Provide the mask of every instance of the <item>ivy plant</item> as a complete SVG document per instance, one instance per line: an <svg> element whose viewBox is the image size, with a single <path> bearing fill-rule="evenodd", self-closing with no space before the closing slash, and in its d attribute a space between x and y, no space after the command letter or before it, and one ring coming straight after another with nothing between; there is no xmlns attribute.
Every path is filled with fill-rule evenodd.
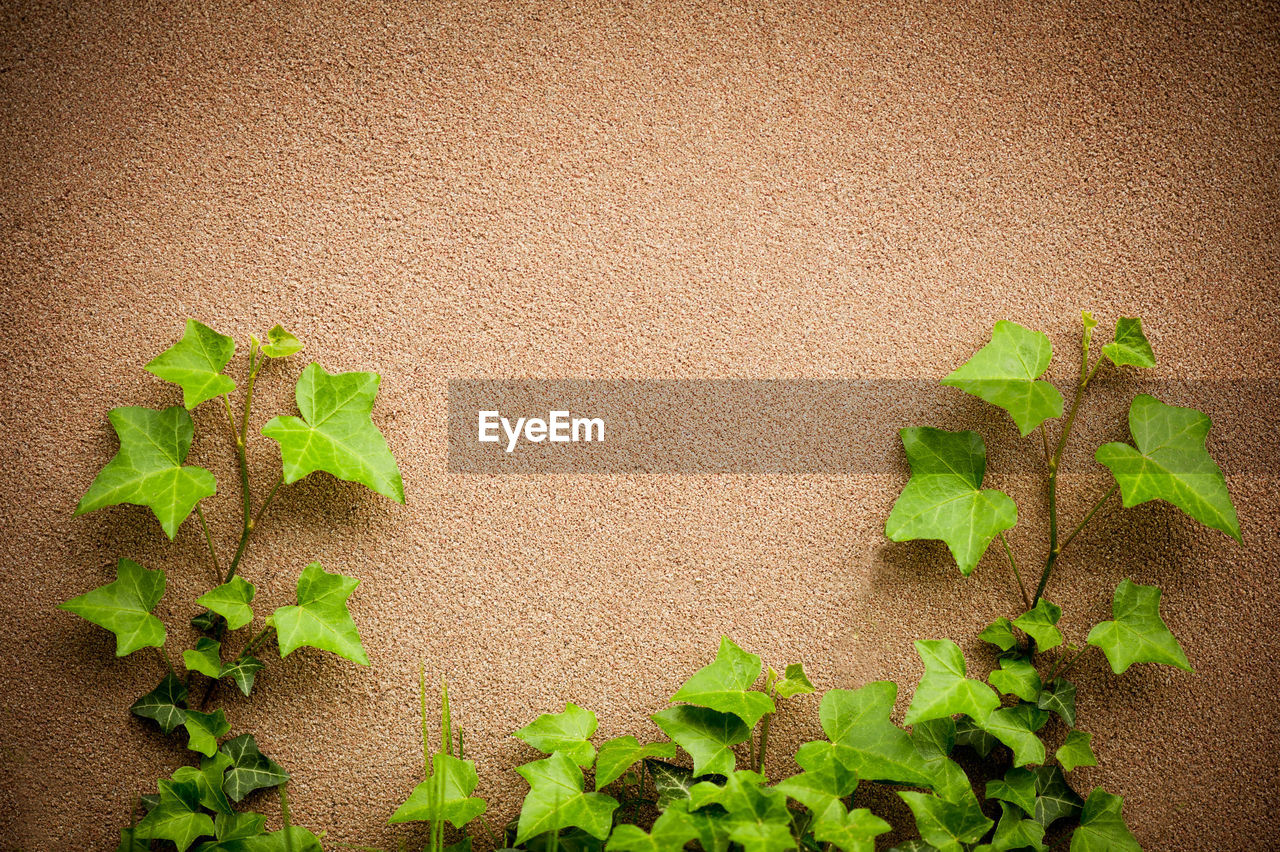
<svg viewBox="0 0 1280 852"><path fill-rule="evenodd" d="M304 646L322 649L361 665L370 664L347 603L360 581L312 562L300 570L294 600L263 609L256 586L241 573L251 541L281 489L317 471L364 486L403 504L402 476L385 440L370 417L380 379L372 372L328 373L315 362L303 369L295 387L299 417L284 413L267 421L260 433L279 445L281 473L255 502L247 456L256 381L278 378L288 364L270 365L301 352L303 342L277 324L262 341L250 335L247 367L239 382L227 371L238 348L234 340L191 318L181 338L146 365L145 370L181 389L181 403L158 410L128 405L111 411L108 419L119 440L119 450L93 480L76 509L77 515L124 503L148 508L171 541L194 514L216 582L193 603L203 609L190 621L194 639L175 668L167 648L184 641L186 630L170 630L154 613L166 590L166 572L121 556L114 581L67 601L61 607L115 634L115 655L122 657L153 647L162 672L157 686L131 704L130 711L168 736L185 737L193 762L156 782L156 793L140 796L130 825L122 830L119 849L128 852L157 848L211 852L301 852L321 849L317 835L291 824L284 787L290 774L260 750L253 733L234 731L235 706L210 707L224 681L249 698L273 637L281 658ZM219 490L213 472L186 462L196 435L191 411L206 403L222 409L226 431L209 438L234 453L238 470L240 534L230 560L225 562L206 518L205 505ZM283 828L267 832L264 817L242 807L260 791L275 788L280 796Z"/></svg>
<svg viewBox="0 0 1280 852"><path fill-rule="evenodd" d="M1239 541L1240 529L1223 474L1204 447L1210 421L1202 413L1139 394L1128 411L1131 442L1099 446L1094 457L1113 480L1073 526L1060 523L1057 494L1063 454L1089 388L1101 371L1154 367L1155 360L1139 319L1120 318L1112 341L1091 355L1095 320L1082 314L1081 360L1070 403L1044 377L1053 357L1048 336L1008 321L996 324L989 343L942 382L1006 410L1022 438L1035 434L1044 458L1050 518L1039 579L1027 586L1007 535L1018 527L1018 508L1010 495L984 486L986 447L979 433L920 426L900 433L911 474L885 524L890 540L934 539L946 543L962 576L972 575L997 540L1017 589L1014 608L977 633L996 655L994 667L979 667L948 637L915 642L923 669L900 724L895 719L900 686L888 680L825 692L817 706L824 738L801 744L792 759L798 772L771 780L766 755L772 716L814 687L798 662L778 672L725 636L712 663L694 673L651 719L657 730L598 742L596 714L572 702L525 725L514 735L540 756L514 770L529 786L518 816L491 845L537 852L679 852L690 848L710 852L871 852L894 826L871 808L884 800L865 793L877 785L900 797L916 837L893 847L894 852L1045 852L1052 841L1076 852L1140 849L1124 820L1122 799L1100 788L1077 790L1072 779L1078 768L1098 765L1091 733L1077 727L1076 685L1066 678L1084 654L1098 648L1118 676L1136 664L1163 664L1190 672L1189 661L1160 614L1160 589L1124 579L1114 591L1111 619L1092 625L1079 649L1066 636L1086 631L1045 596L1068 548L1118 493L1124 508L1159 499ZM471 765L450 769L448 745L392 820L424 819L462 829L454 848L470 848L467 822L485 807L470 797L477 780ZM443 837L433 832L428 849L443 851Z"/></svg>

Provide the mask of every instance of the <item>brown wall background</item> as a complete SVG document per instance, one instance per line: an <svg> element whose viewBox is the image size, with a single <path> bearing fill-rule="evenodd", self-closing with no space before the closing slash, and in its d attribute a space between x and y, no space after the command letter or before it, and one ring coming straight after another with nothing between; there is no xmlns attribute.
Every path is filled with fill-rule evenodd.
<svg viewBox="0 0 1280 852"><path fill-rule="evenodd" d="M376 416L405 472L407 508L318 476L282 493L245 564L265 609L289 601L297 573L311 559L363 579L352 605L374 665L364 670L317 651L271 662L252 701L225 699L230 720L294 772L295 819L347 842L393 844L384 820L416 781L416 666L448 674L493 813L512 815L522 786L510 767L532 757L508 732L571 699L599 713L602 735L658 733L645 720L727 633L776 664L803 658L821 688L919 676L912 638L966 639L1012 606L1004 565L992 555L964 582L937 546L887 544L881 526L905 475L476 477L446 474L445 389L449 377L941 377L981 344L997 318L1048 330L1059 349L1053 377L1070 381L1079 309L1146 317L1164 379L1277 379L1277 13L1274 4L579 3L215 4L4 4L0 54L3 315L0 552L3 654L0 846L30 849L106 848L134 797L189 756L125 710L160 674L150 651L116 661L109 635L53 607L107 580L120 555L170 573L161 607L175 655L192 641L182 625L212 574L194 521L168 546L146 510L124 507L73 519L72 507L116 446L105 417L109 406L172 404L176 392L140 369L193 315L240 339L283 321L327 369L376 369L384 378ZM1160 505L1109 515L1066 562L1050 594L1068 608L1068 638L1079 643L1123 576L1165 587L1164 612L1198 673L1145 667L1115 679L1096 656L1080 668L1081 716L1103 765L1074 779L1125 795L1127 817L1147 849L1263 849L1280 836L1277 790L1277 458L1217 429L1209 444L1219 455L1264 454L1250 473L1229 478L1248 544L1242 549ZM238 493L221 424L212 405L199 409L193 462L212 468L224 488L209 507L220 546L233 547ZM989 481L1020 501L1019 554L1033 560L1044 515L1037 480L1002 476L994 459ZM291 407L299 361L267 370L254 426ZM790 772L784 752L818 733L814 700L782 715L774 775ZM1220 393L1187 399L1221 422L1275 411L1275 400ZM1080 446L1067 481L1064 513L1076 518L1105 482ZM1012 426L996 417L985 431L995 460L1020 451ZM275 446L259 436L250 453L259 489L274 477ZM1102 439L1124 432L1119 411L1096 425Z"/></svg>

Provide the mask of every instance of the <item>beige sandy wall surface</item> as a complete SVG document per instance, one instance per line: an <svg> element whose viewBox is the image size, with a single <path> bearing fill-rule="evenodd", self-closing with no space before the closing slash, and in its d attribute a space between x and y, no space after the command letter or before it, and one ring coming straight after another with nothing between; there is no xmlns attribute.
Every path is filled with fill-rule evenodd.
<svg viewBox="0 0 1280 852"><path fill-rule="evenodd" d="M281 320L328 369L376 369L384 379L375 414L404 470L407 507L320 476L283 491L244 567L266 607L288 603L297 571L311 559L364 580L351 603L373 663L364 669L317 651L272 661L252 702L227 696L228 718L290 768L295 818L346 842L393 844L384 821L418 773L415 685L418 663L449 675L493 811L509 818L522 788L510 768L533 754L505 735L534 715L573 700L598 712L603 734L657 735L646 719L727 633L776 664L804 658L821 688L919 676L911 639L952 635L989 667L970 637L1013 605L1005 566L992 555L964 582L937 546L887 544L882 523L906 475L469 477L446 473L446 381L451 377L941 377L981 344L997 318L1047 330L1061 353L1052 377L1070 382L1079 309L1146 317L1165 379L1280 379L1277 274L1277 13L1275 5L677 3L165 4L3 4L0 44L3 344L0 360L1 847L8 849L105 849L134 797L189 756L125 710L160 674L151 651L116 661L109 636L54 605L107 580L121 555L167 571L171 655L194 641L182 625L212 574L194 522L169 546L146 511L125 506L74 519L73 506L116 447L105 412L117 404L172 405L176 391L140 369L193 315L242 340ZM1052 585L1073 642L1106 613L1111 589L1124 576L1165 587L1164 611L1198 672L1143 667L1116 679L1097 655L1080 664L1081 716L1104 765L1078 772L1077 786L1123 793L1134 832L1150 850L1273 849L1280 831L1277 795L1277 458L1219 429L1209 446L1225 460L1248 544L1243 549L1160 505L1107 514ZM234 543L238 494L217 409L199 408L193 462L211 467L224 487L208 508L224 555ZM1006 418L985 418L994 485L1010 489L1023 508L1014 546L1030 562L1046 515L1035 479L1001 477L996 461L1023 448ZM1194 382L1187 398L1221 423L1274 410L1275 397L1251 398ZM1064 513L1077 518L1106 482L1081 446L1065 479ZM801 700L780 720L775 775L790 771L782 751L818 734L815 701ZM253 425L290 408L297 362L267 368ZM258 489L274 477L276 448L260 436L249 450ZM1093 426L1097 440L1124 436L1122 411Z"/></svg>

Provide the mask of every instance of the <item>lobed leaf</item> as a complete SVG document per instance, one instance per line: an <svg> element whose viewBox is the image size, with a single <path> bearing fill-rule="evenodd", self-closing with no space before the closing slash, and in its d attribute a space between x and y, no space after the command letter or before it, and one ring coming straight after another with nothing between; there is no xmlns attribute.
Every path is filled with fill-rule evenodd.
<svg viewBox="0 0 1280 852"><path fill-rule="evenodd" d="M324 471L342 480L359 483L400 503L404 503L403 483L399 469L382 434L373 423L370 414L381 378L375 373L354 372L330 374L313 362L303 372L296 386L296 400L301 416L276 416L263 427L262 434L276 441L281 447L284 483L293 483L316 471Z"/></svg>
<svg viewBox="0 0 1280 852"><path fill-rule="evenodd" d="M714 661L698 671L686 681L672 698L672 702L683 702L736 716L752 728L762 716L775 711L774 703L766 694L750 689L761 674L762 662L760 657L745 651L726 636L722 636L719 650Z"/></svg>
<svg viewBox="0 0 1280 852"><path fill-rule="evenodd" d="M184 722L189 737L188 748L207 757L213 757L218 751L217 740L231 731L223 709L218 709L212 713L205 713L192 710L186 710Z"/></svg>
<svg viewBox="0 0 1280 852"><path fill-rule="evenodd" d="M967 775L959 765L949 758L956 741L956 723L949 716L915 724L911 733L912 743L934 780L929 786L941 797L951 802L973 795L972 787Z"/></svg>
<svg viewBox="0 0 1280 852"><path fill-rule="evenodd" d="M651 718L658 727L693 758L694 775L727 774L734 770L737 761L732 746L748 741L750 730L738 716L692 705L677 705L652 715Z"/></svg>
<svg viewBox="0 0 1280 852"><path fill-rule="evenodd" d="M515 732L514 736L546 754L562 751L581 767L590 767L596 756L596 750L589 740L597 728L596 714L569 702L563 712L555 714L542 714L533 722Z"/></svg>
<svg viewBox="0 0 1280 852"><path fill-rule="evenodd" d="M1076 697L1076 686L1063 678L1056 678L1044 687L1036 702L1039 708L1057 713L1062 720L1069 726L1074 726L1076 715L1075 701Z"/></svg>
<svg viewBox="0 0 1280 852"><path fill-rule="evenodd" d="M216 480L212 473L200 467L184 465L193 436L193 424L189 413L182 406L174 406L160 411L137 407L123 407L110 410L109 419L120 441L120 447L113 459L99 472L75 510L76 515L123 503L149 507L170 539L175 537L178 527L191 513L200 500L216 493Z"/></svg>
<svg viewBox="0 0 1280 852"><path fill-rule="evenodd" d="M896 703L897 685L888 680L868 684L856 690L833 689L826 692L820 704L820 719L824 732L836 747L836 755L848 770L859 778L929 787L935 780L930 768L922 759L907 733L892 723L890 716Z"/></svg>
<svg viewBox="0 0 1280 852"><path fill-rule="evenodd" d="M1015 766L1044 763L1046 755L1044 744L1035 732L1042 728L1048 720L1048 713L1031 704L1023 702L1012 707L998 709L990 713L979 725L986 731L1012 749Z"/></svg>
<svg viewBox="0 0 1280 852"><path fill-rule="evenodd" d="M229 581L200 596L196 602L225 619L227 630L237 630L251 622L253 615L251 604L256 592L255 586L239 575Z"/></svg>
<svg viewBox="0 0 1280 852"><path fill-rule="evenodd" d="M215 755L201 759L199 768L188 766L179 767L172 775L174 782L188 782L196 785L201 806L219 815L233 815L233 810L224 790L225 772L232 764L231 758L218 751Z"/></svg>
<svg viewBox="0 0 1280 852"><path fill-rule="evenodd" d="M1101 622L1091 630L1086 640L1087 644L1099 647L1105 654L1115 674L1123 674L1132 664L1150 662L1167 664L1191 672L1191 667L1178 643L1159 615L1160 588L1153 586L1141 586L1127 579L1118 584L1112 606L1114 620Z"/></svg>
<svg viewBox="0 0 1280 852"><path fill-rule="evenodd" d="M1091 747L1091 734L1077 730L1071 730L1065 740L1055 753L1055 757L1061 766L1064 772L1070 772L1080 766L1097 766L1097 761Z"/></svg>
<svg viewBox="0 0 1280 852"><path fill-rule="evenodd" d="M1052 357L1052 345L1047 335L1008 321L999 321L994 326L990 342L976 353L966 363L942 380L942 384L955 387L1006 410L1024 437L1047 419L1061 417L1063 410L1063 399L1058 390L1047 381L1038 380L1048 367Z"/></svg>
<svg viewBox="0 0 1280 852"><path fill-rule="evenodd" d="M360 582L356 578L326 572L317 561L307 566L300 576L297 585L297 605L281 607L275 610L271 620L276 629L281 658L304 645L327 650L361 665L369 665L369 660L362 646L358 631L349 613L347 600Z"/></svg>
<svg viewBox="0 0 1280 852"><path fill-rule="evenodd" d="M1103 346L1102 353L1118 367L1133 366L1144 368L1152 368L1156 364L1152 349L1143 331L1141 318L1119 317L1117 323L1113 342Z"/></svg>
<svg viewBox="0 0 1280 852"><path fill-rule="evenodd" d="M956 740L956 745L971 747L980 757L986 758L998 743L996 738L978 726L976 722L968 716L961 716L956 722L957 731Z"/></svg>
<svg viewBox="0 0 1280 852"><path fill-rule="evenodd" d="M780 677L770 668L770 672L775 675L775 681L773 686L774 694L783 699L788 699L800 694L812 694L817 690L807 676L801 663L788 664Z"/></svg>
<svg viewBox="0 0 1280 852"><path fill-rule="evenodd" d="M1092 791L1084 805L1079 824L1072 836L1070 847L1071 852L1141 852L1141 848L1124 823L1121 812L1123 801L1121 797L1107 793L1099 786Z"/></svg>
<svg viewBox="0 0 1280 852"><path fill-rule="evenodd" d="M1055 626L1062 616L1062 609L1042 597L1032 609L1013 620L1014 625L1029 635L1036 643L1038 650L1045 651L1061 645L1064 640L1061 631Z"/></svg>
<svg viewBox="0 0 1280 852"><path fill-rule="evenodd" d="M912 475L896 502L886 522L886 537L895 542L925 539L945 541L963 575L970 575L992 540L1017 523L1017 509L1012 499L996 489L981 489L986 463L986 448L981 436L974 432L952 432L927 427L905 428L900 433Z"/></svg>
<svg viewBox="0 0 1280 852"><path fill-rule="evenodd" d="M1016 646L1017 640L1012 629L1012 623L1007 617L1000 617L983 629L979 635L980 640L996 646L1002 651L1009 651Z"/></svg>
<svg viewBox="0 0 1280 852"><path fill-rule="evenodd" d="M865 808L856 808L839 817L817 820L814 824L814 838L819 842L832 844L845 852L873 852L875 845L875 838L892 830L890 824Z"/></svg>
<svg viewBox="0 0 1280 852"><path fill-rule="evenodd" d="M1067 784L1059 766L1037 766L1030 770L1036 778L1036 801L1033 819L1047 829L1058 819L1075 817L1079 814L1083 801Z"/></svg>
<svg viewBox="0 0 1280 852"><path fill-rule="evenodd" d="M1037 776L1033 771L1023 768L1015 767L1008 770L1003 779L994 779L987 782L986 789L987 798L1000 800L1017 806L1028 816L1033 816L1036 811L1037 789Z"/></svg>
<svg viewBox="0 0 1280 852"><path fill-rule="evenodd" d="M478 775L473 761L460 759L444 752L437 752L432 759L432 775L417 785L408 798L388 820L389 824L417 821L449 821L455 828L459 829L486 811L486 801L472 795L478 784Z"/></svg>
<svg viewBox="0 0 1280 852"><path fill-rule="evenodd" d="M236 386L234 381L222 372L233 357L235 349L234 340L193 319L187 319L183 338L149 362L144 369L164 380L182 386L185 408L192 409L203 402L231 392Z"/></svg>
<svg viewBox="0 0 1280 852"><path fill-rule="evenodd" d="M608 852L681 852L687 843L698 837L699 831L687 812L674 808L662 812L654 823L650 832L646 832L634 825L622 824L614 828L609 838L607 848Z"/></svg>
<svg viewBox="0 0 1280 852"><path fill-rule="evenodd" d="M266 342L261 345L260 350L266 356L272 358L284 358L296 353L304 348L303 343L294 335L279 324L275 324L268 332Z"/></svg>
<svg viewBox="0 0 1280 852"><path fill-rule="evenodd" d="M1000 659L998 670L993 670L988 676L988 681L1001 692L1008 695L1014 695L1025 701L1036 702L1042 689L1041 679L1035 667L1025 659L1018 657Z"/></svg>
<svg viewBox="0 0 1280 852"><path fill-rule="evenodd" d="M162 569L149 570L128 559L120 558L117 564L117 580L60 604L60 609L76 614L89 621L114 633L116 637L116 657L123 657L143 647L163 647L166 635L164 624L150 613L164 594L166 583L165 573Z"/></svg>
<svg viewBox="0 0 1280 852"><path fill-rule="evenodd" d="M696 784L690 791L689 809L701 809L711 805L720 805L727 813L718 820L727 832L730 840L744 847L744 852L778 852L795 848L795 840L790 830L791 816L786 805L786 796L778 789L763 787L764 776L748 769L730 773L723 785L707 782Z"/></svg>
<svg viewBox="0 0 1280 852"><path fill-rule="evenodd" d="M170 670L153 690L140 698L131 705L130 710L134 715L155 720L165 734L170 733L184 722L186 711L184 705L189 694L185 685Z"/></svg>
<svg viewBox="0 0 1280 852"><path fill-rule="evenodd" d="M167 840L173 842L179 852L185 852L200 836L212 836L214 832L213 820L200 810L199 794L195 784L190 782L178 782L162 779L158 782L159 802L134 829L135 838L144 839Z"/></svg>
<svg viewBox="0 0 1280 852"><path fill-rule="evenodd" d="M646 759L644 762L657 794L656 807L661 811L665 811L675 803L689 799L689 789L696 783L694 775L689 769L658 760Z"/></svg>
<svg viewBox="0 0 1280 852"><path fill-rule="evenodd" d="M577 827L594 837L602 840L608 837L612 826L612 815L619 803L607 794L584 792L584 779L581 769L565 753L557 752L548 758L523 765L515 770L530 784L519 818L516 845L520 845L533 836L570 827Z"/></svg>
<svg viewBox="0 0 1280 852"><path fill-rule="evenodd" d="M230 677L245 696L249 696L253 687L256 673L265 666L258 658L244 652L232 662L226 663L222 667L220 677Z"/></svg>
<svg viewBox="0 0 1280 852"><path fill-rule="evenodd" d="M858 777L843 764L837 753L837 746L829 742L817 741L803 744L796 754L796 762L805 770L776 784L774 788L808 808L816 821L841 818L847 812L841 800L853 794L858 784Z"/></svg>
<svg viewBox="0 0 1280 852"><path fill-rule="evenodd" d="M600 747L596 760L596 768L595 783L596 789L601 789L624 775L632 766L641 761L653 758L673 759L677 753L675 743L664 743L642 744L633 736L628 735L614 738L606 742Z"/></svg>
<svg viewBox="0 0 1280 852"><path fill-rule="evenodd" d="M1030 849L1034 852L1048 852L1048 848L1043 842L1045 827L1030 819L1024 819L1013 806L1005 802L1001 802L1001 816L993 836L989 843L975 847L974 852L1008 852L1012 850L1021 850Z"/></svg>
<svg viewBox="0 0 1280 852"><path fill-rule="evenodd" d="M1129 427L1136 446L1118 442L1102 445L1095 453L1096 460L1110 469L1121 491L1123 505L1128 508L1156 499L1168 501L1202 523L1242 541L1238 519L1222 472L1205 448L1205 439L1211 425L1210 419L1195 409L1166 405L1150 395L1136 396L1129 410Z"/></svg>
<svg viewBox="0 0 1280 852"><path fill-rule="evenodd" d="M182 656L186 670L199 672L214 679L220 678L223 665L220 652L221 643L209 637L199 637L195 649L184 650Z"/></svg>
<svg viewBox="0 0 1280 852"><path fill-rule="evenodd" d="M940 852L964 852L965 845L978 842L995 823L984 815L975 797L970 796L959 802L951 802L936 796L923 793L903 791L897 794L905 801L915 817L917 828L923 840L932 845Z"/></svg>
<svg viewBox="0 0 1280 852"><path fill-rule="evenodd" d="M243 734L222 744L220 751L232 761L225 776L223 789L232 801L238 802L251 792L258 789L275 787L289 780L289 775L284 769L261 752L252 734Z"/></svg>
<svg viewBox="0 0 1280 852"><path fill-rule="evenodd" d="M1001 703L996 693L984 683L966 677L966 667L962 652L952 640L926 640L913 643L925 665L925 672L914 694L904 721L909 724L961 714L965 714L975 719L984 719Z"/></svg>

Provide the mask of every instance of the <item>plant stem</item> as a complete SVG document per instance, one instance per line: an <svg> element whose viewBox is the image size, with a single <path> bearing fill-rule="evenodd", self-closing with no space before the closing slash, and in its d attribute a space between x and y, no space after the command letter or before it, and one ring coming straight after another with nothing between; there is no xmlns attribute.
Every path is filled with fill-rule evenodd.
<svg viewBox="0 0 1280 852"><path fill-rule="evenodd" d="M1060 551L1064 551L1072 541L1109 499L1112 496L1116 493L1119 487L1118 483L1114 483L1094 505L1080 522L1064 540L1060 547Z"/></svg>
<svg viewBox="0 0 1280 852"><path fill-rule="evenodd" d="M1000 532L999 537L1016 579L1024 606L1028 610L1032 608L1026 587L1023 581L1012 551L1003 532Z"/></svg>
<svg viewBox="0 0 1280 852"><path fill-rule="evenodd" d="M1057 674L1059 676L1064 676L1081 656L1092 646L1086 644L1080 648L1075 655L1070 658Z"/></svg>
<svg viewBox="0 0 1280 852"><path fill-rule="evenodd" d="M1089 367L1087 348L1082 347L1081 365L1077 384L1070 408L1055 449L1048 462L1049 472L1049 506L1050 540L1049 552L1031 605L1034 607L1043 594L1054 566L1059 558L1062 548L1059 544L1057 498L1056 493L1058 473L1062 457L1078 412L1087 385L1097 367L1096 362L1092 371Z"/></svg>
<svg viewBox="0 0 1280 852"><path fill-rule="evenodd" d="M751 765L755 766L757 772L763 774L766 756L772 713L767 713L762 717L758 760L754 760ZM766 676L765 693L776 700L776 695L773 694L773 689L776 678L771 666Z"/></svg>
<svg viewBox="0 0 1280 852"><path fill-rule="evenodd" d="M222 574L219 564L216 550L208 524L199 503L197 503L196 508L197 515L202 527L212 560L216 578L221 578Z"/></svg>

